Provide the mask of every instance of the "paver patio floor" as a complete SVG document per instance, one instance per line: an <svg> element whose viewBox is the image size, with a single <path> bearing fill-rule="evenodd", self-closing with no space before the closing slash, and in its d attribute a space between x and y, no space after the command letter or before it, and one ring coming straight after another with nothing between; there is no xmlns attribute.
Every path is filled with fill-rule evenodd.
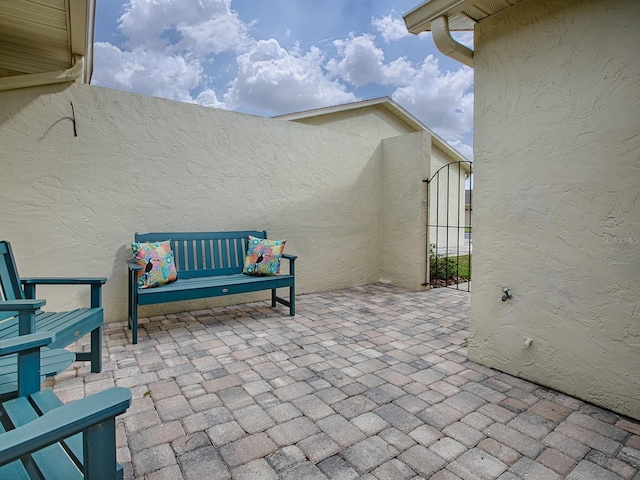
<svg viewBox="0 0 640 480"><path fill-rule="evenodd" d="M132 389L134 400L129 410L117 420L117 455L128 479L287 479L498 479L640 479L640 423L571 397L468 361L466 343L469 313L469 293L446 289L413 292L381 284L297 297L297 316L289 317L285 308L271 309L266 302L141 319L138 345L130 345L125 324L105 325L105 346L108 357L102 374L90 374L88 367L71 369L56 377L53 389L65 402L117 385Z"/></svg>

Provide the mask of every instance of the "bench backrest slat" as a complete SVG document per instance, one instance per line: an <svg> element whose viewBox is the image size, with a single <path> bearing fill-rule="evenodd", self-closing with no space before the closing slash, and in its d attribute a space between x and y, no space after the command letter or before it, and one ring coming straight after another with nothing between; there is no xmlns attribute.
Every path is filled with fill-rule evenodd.
<svg viewBox="0 0 640 480"><path fill-rule="evenodd" d="M178 273L178 278L196 278L210 276L227 275L241 273L244 265L244 260L247 249L249 235L260 238L267 238L267 231L235 231L231 232L158 232L141 234L135 233L135 242L153 242L170 240Z"/></svg>

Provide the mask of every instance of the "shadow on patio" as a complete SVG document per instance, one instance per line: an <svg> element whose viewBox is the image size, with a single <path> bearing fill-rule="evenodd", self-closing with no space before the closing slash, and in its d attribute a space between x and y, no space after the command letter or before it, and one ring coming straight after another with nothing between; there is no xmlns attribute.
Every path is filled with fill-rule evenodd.
<svg viewBox="0 0 640 480"><path fill-rule="evenodd" d="M65 403L115 385L131 388L134 398L132 406L118 421L118 459L125 469L125 478L172 479L381 479L562 479L640 479L640 424L612 412L468 361L466 346L470 294L448 289L436 289L418 293L380 284L323 293L299 295L296 318L260 303L141 319L139 345L130 345L124 323L105 326L107 360L103 374L91 374L86 366L57 375L53 388Z"/></svg>

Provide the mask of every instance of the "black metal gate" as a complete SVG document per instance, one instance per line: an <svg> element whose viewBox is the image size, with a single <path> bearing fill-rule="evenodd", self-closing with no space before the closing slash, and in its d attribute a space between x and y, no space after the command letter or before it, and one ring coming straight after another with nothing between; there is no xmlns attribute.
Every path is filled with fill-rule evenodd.
<svg viewBox="0 0 640 480"><path fill-rule="evenodd" d="M441 167L428 180L423 180L427 187L426 214L427 221L426 252L427 263L424 286L455 288L470 291L471 281L471 264L473 227L472 220L473 164L469 161L450 162Z"/></svg>

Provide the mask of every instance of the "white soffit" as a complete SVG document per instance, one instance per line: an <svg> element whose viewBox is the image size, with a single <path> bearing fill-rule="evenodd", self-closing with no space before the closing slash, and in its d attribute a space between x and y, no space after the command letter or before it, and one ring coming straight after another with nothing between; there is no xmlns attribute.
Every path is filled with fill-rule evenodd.
<svg viewBox="0 0 640 480"><path fill-rule="evenodd" d="M84 70L81 80L88 83L92 72L93 34L95 15L95 0L0 0L0 77L16 77L24 75L66 71L76 64L78 57L84 57Z"/></svg>
<svg viewBox="0 0 640 480"><path fill-rule="evenodd" d="M522 0L428 0L403 16L407 29L411 33L416 34L431 30L431 21L440 16L448 17L450 31L458 31L473 30L476 23L513 5Z"/></svg>

